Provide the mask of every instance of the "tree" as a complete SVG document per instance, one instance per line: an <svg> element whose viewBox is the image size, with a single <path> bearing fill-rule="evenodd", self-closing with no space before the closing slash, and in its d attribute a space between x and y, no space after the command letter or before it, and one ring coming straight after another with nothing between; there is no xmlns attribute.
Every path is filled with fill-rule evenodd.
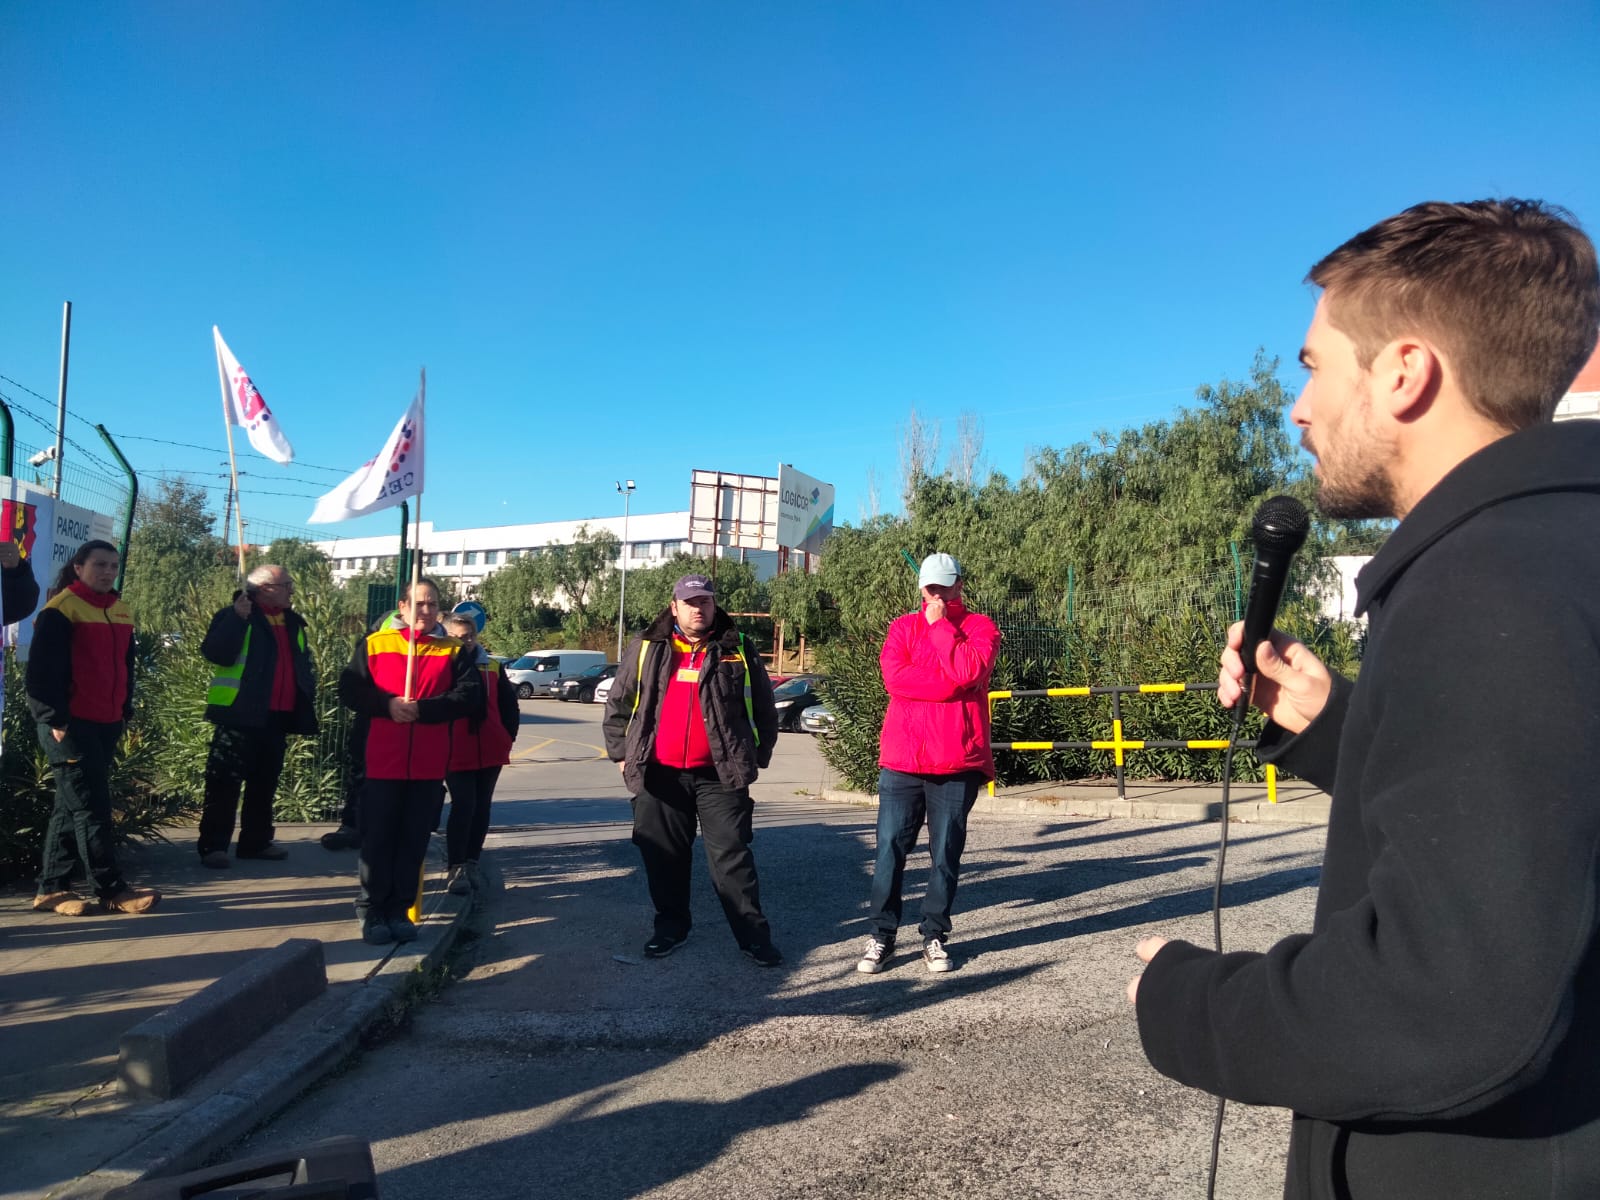
<svg viewBox="0 0 1600 1200"><path fill-rule="evenodd" d="M493 653L519 655L542 644L561 625L561 612L537 600L536 558L522 557L508 562L487 576L479 586L478 597L486 609L487 621L482 641Z"/></svg>
<svg viewBox="0 0 1600 1200"><path fill-rule="evenodd" d="M954 465L938 472L933 462L934 436L914 413L901 447L909 471L906 516L877 518L834 530L823 558L817 586L836 602L839 635L821 652L835 680L828 700L841 708L839 737L824 751L853 778L867 780L876 706L883 702L875 658L888 622L917 604L915 564L935 549L953 554L963 563L969 601L999 621L1005 634L995 686L1028 689L1069 684L1141 683L1214 678L1217 647L1240 598L1239 575L1249 567L1249 524L1262 499L1281 491L1310 503L1316 488L1282 420L1291 398L1275 376L1277 363L1258 352L1245 383L1227 381L1197 389L1195 403L1172 417L1035 453L1019 483L964 466L978 460L977 430L967 425ZM1284 625L1311 639L1335 667L1351 664L1351 641L1316 621L1304 589L1331 547L1371 542L1375 530L1316 522L1296 569ZM1020 740L1039 740L1066 715L1016 707L995 720L1039 722L1012 732ZM804 601L781 584L774 604L783 612ZM1027 773L1055 769L1042 758L1001 767ZM1058 740L1082 740L1062 723Z"/></svg>
<svg viewBox="0 0 1600 1200"><path fill-rule="evenodd" d="M206 492L182 477L163 479L154 496L141 498L136 508L124 579L124 591L138 628L157 634L177 631L186 600L192 597L224 604L238 573L221 540L212 533L215 518L207 509Z"/></svg>
<svg viewBox="0 0 1600 1200"><path fill-rule="evenodd" d="M275 564L287 569L299 590L308 590L313 587L324 591L332 586L332 559L313 543L302 538L282 537L276 539L262 551L252 553L248 556L250 568L265 564Z"/></svg>
<svg viewBox="0 0 1600 1200"><path fill-rule="evenodd" d="M553 605L565 605L568 615L563 628L580 645L604 619L603 610L597 617L594 606L603 582L609 574L614 574L620 543L616 536L605 529L590 533L588 525L581 525L575 533L573 543L549 546L531 558L520 560L529 563L527 574L533 594Z"/></svg>

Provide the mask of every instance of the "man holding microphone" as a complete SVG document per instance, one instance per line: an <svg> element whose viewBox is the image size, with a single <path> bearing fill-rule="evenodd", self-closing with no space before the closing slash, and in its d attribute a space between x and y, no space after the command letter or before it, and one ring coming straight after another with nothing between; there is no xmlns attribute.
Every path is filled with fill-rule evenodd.
<svg viewBox="0 0 1600 1200"><path fill-rule="evenodd" d="M1596 345L1600 292L1594 247L1565 214L1534 201L1420 204L1352 238L1312 268L1309 281L1323 289L1300 356L1309 378L1290 415L1317 464L1319 508L1332 519L1397 517L1400 524L1358 578L1358 608L1371 622L1359 681L1333 676L1307 647L1278 633L1256 650L1259 677L1246 681L1237 624L1222 657L1218 699L1230 707L1253 681L1252 701L1269 717L1258 752L1332 793L1327 852L1313 929L1259 953L1216 954L1185 942L1146 937L1136 951L1149 967L1128 985L1147 1057L1163 1074L1222 1097L1294 1109L1286 1197L1592 1197L1600 1195L1600 550L1600 422L1551 422L1553 410Z"/></svg>

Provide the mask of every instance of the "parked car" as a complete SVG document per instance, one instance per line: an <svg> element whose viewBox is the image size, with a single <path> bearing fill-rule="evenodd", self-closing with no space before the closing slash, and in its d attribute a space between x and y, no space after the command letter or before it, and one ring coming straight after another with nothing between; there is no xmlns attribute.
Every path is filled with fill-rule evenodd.
<svg viewBox="0 0 1600 1200"><path fill-rule="evenodd" d="M577 676L590 667L605 664L606 658L603 652L562 649L531 651L506 668L506 673L520 699L553 695L547 685Z"/></svg>
<svg viewBox="0 0 1600 1200"><path fill-rule="evenodd" d="M602 680L609 680L617 672L618 664L610 663L589 668L576 678L561 680L555 695L562 701L590 702L594 700L597 687Z"/></svg>
<svg viewBox="0 0 1600 1200"><path fill-rule="evenodd" d="M816 735L831 736L835 730L836 719L825 705L818 704L804 710L800 715L799 730Z"/></svg>
<svg viewBox="0 0 1600 1200"><path fill-rule="evenodd" d="M595 703L605 703L615 680L615 674L598 681L592 697Z"/></svg>
<svg viewBox="0 0 1600 1200"><path fill-rule="evenodd" d="M778 723L780 731L797 731L800 727L800 718L805 709L818 705L822 702L816 687L824 677L813 674L803 674L789 677L774 687L774 700L778 715Z"/></svg>

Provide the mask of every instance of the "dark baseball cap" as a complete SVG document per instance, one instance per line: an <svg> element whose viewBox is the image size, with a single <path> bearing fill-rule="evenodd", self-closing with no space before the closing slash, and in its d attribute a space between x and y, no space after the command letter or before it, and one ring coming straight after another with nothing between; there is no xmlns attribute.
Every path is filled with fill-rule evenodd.
<svg viewBox="0 0 1600 1200"><path fill-rule="evenodd" d="M689 574L682 577L675 583L672 594L674 600L684 600L696 597L715 595L714 586L710 579L700 574Z"/></svg>

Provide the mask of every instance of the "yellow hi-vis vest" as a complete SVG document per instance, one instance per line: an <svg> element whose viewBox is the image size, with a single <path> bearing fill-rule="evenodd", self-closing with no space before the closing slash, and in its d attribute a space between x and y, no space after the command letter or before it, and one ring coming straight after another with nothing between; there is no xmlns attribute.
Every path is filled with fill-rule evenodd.
<svg viewBox="0 0 1600 1200"><path fill-rule="evenodd" d="M749 661L745 653L745 637L741 631L739 638L738 656L744 667L743 698L749 724L755 744L759 747L760 737L753 716L753 694ZM642 683L642 670L649 643L641 639L641 644L636 672L636 689L629 721L630 725L640 704Z"/></svg>
<svg viewBox="0 0 1600 1200"><path fill-rule="evenodd" d="M229 707L234 703L240 690L242 677L249 650L253 629L247 626L239 655L233 664L223 667L215 667L212 681L206 695L206 704L222 707ZM303 625L297 632L298 649L303 653L306 649L305 629Z"/></svg>

